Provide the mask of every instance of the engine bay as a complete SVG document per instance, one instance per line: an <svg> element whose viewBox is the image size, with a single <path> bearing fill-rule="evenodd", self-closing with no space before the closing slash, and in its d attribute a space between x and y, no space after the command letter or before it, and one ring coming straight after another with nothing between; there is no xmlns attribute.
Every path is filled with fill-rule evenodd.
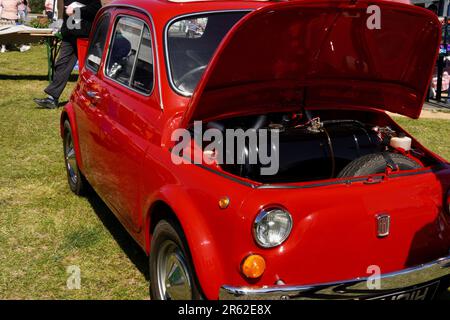
<svg viewBox="0 0 450 320"><path fill-rule="evenodd" d="M228 163L221 164L220 168L229 173L261 183L300 182L349 177L365 176L396 171L420 169L437 163L437 159L415 144L400 127L385 114L376 112L335 110L318 110L299 113L280 113L234 118L208 123L207 127L217 129L224 133L227 129L253 130L257 132L261 130L273 131L277 130L279 136L276 147L272 141L267 141L267 150L277 152L279 167L276 174L267 175L261 174L261 170L266 164L250 161L250 149L253 148L248 140L242 153L238 151L232 164Z"/></svg>

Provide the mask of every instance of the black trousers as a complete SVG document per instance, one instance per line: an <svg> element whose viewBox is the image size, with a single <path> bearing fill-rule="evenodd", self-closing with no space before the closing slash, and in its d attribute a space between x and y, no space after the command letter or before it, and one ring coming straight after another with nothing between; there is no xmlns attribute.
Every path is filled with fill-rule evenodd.
<svg viewBox="0 0 450 320"><path fill-rule="evenodd" d="M71 39L69 40L64 40L62 41L58 58L55 64L55 69L54 73L53 80L50 84L44 91L46 93L57 99L60 97L68 81L73 69L76 64L77 60L77 48L76 39Z"/></svg>

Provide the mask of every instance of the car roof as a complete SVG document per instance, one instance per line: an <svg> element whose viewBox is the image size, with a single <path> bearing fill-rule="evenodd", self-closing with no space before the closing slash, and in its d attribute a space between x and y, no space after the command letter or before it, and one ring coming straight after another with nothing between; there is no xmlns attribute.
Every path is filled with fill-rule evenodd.
<svg viewBox="0 0 450 320"><path fill-rule="evenodd" d="M137 7L146 11L154 15L169 13L174 16L197 12L221 10L240 9L254 9L278 2L277 0L241 0L227 1L219 0L221 1L213 0L113 0L108 6L120 5L127 6Z"/></svg>
<svg viewBox="0 0 450 320"><path fill-rule="evenodd" d="M125 6L138 8L147 12L150 13L157 24L166 20L174 17L191 13L226 10L253 10L273 4L281 2L289 2L293 1L300 2L311 2L311 0L113 0L105 7L116 6ZM410 0L384 0L388 1L404 3L410 3Z"/></svg>

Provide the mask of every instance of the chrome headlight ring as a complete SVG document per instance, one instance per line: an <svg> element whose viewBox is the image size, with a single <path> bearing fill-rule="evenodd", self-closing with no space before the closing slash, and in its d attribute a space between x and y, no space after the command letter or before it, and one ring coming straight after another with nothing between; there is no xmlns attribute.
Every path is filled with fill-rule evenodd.
<svg viewBox="0 0 450 320"><path fill-rule="evenodd" d="M286 209L274 206L262 209L255 219L253 226L253 235L255 240L258 245L264 248L272 248L281 245L289 236L291 232L293 224L292 216L290 214Z"/></svg>

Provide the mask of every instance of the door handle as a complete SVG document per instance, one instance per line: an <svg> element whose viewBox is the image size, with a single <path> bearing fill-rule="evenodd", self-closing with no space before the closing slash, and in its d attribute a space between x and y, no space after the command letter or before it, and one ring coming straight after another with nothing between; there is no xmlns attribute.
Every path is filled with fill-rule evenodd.
<svg viewBox="0 0 450 320"><path fill-rule="evenodd" d="M86 93L88 97L94 100L94 102L98 102L100 100L100 96L99 96L98 92L92 91L87 91Z"/></svg>

